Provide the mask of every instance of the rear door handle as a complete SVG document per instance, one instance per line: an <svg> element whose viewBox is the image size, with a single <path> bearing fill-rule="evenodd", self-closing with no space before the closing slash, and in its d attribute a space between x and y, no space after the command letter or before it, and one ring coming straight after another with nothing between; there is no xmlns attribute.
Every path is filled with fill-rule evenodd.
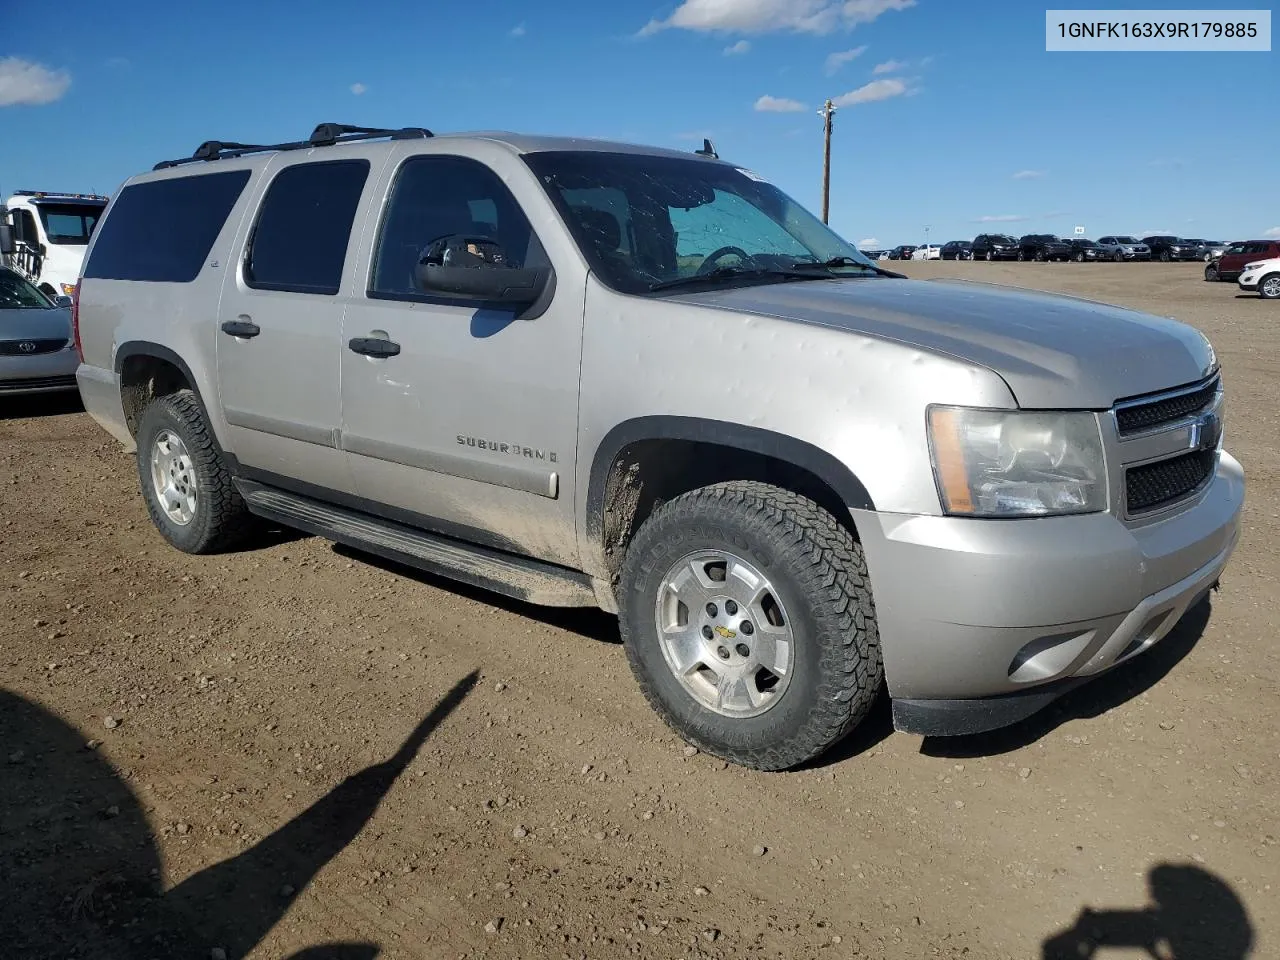
<svg viewBox="0 0 1280 960"><path fill-rule="evenodd" d="M402 349L399 344L387 339L372 337L352 338L349 342L349 349L358 354L376 358L387 358L397 356Z"/></svg>
<svg viewBox="0 0 1280 960"><path fill-rule="evenodd" d="M232 321L226 321L221 324L221 330L228 335L239 338L250 338L255 337L261 333L261 328L256 324L246 318Z"/></svg>

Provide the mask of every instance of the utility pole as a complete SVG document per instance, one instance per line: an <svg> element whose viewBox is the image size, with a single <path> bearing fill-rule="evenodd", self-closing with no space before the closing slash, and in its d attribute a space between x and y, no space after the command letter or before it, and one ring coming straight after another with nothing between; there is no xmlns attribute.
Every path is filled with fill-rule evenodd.
<svg viewBox="0 0 1280 960"><path fill-rule="evenodd" d="M822 200L822 220L824 224L828 223L829 215L831 142L833 125L833 116L837 109L831 99L827 99L822 109L818 112L824 119L824 154Z"/></svg>

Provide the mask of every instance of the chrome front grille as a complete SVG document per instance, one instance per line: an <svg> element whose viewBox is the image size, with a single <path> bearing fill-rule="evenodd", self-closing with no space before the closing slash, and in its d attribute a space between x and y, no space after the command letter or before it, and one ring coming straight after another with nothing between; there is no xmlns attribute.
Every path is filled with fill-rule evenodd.
<svg viewBox="0 0 1280 960"><path fill-rule="evenodd" d="M1223 393L1220 375L1216 374L1204 380L1167 391L1119 401L1112 410L1121 468L1122 517L1137 521L1160 515L1194 499L1214 477L1221 442Z"/></svg>
<svg viewBox="0 0 1280 960"><path fill-rule="evenodd" d="M1219 377L1215 375L1207 381L1152 396L1135 398L1117 404L1115 410L1118 433L1123 438L1150 430L1157 429L1199 413L1214 403L1221 386Z"/></svg>

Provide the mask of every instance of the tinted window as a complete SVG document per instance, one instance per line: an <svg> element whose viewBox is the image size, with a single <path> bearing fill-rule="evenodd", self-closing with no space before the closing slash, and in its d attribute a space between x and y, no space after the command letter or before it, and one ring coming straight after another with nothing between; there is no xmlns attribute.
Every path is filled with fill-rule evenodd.
<svg viewBox="0 0 1280 960"><path fill-rule="evenodd" d="M103 222L83 275L91 278L162 282L190 282L197 276L229 214L250 177L247 169L140 183L125 187L116 199L110 213Z"/></svg>
<svg viewBox="0 0 1280 960"><path fill-rule="evenodd" d="M420 157L407 160L397 174L381 225L369 289L371 295L389 297L426 297L414 285L415 269L427 247L436 240L456 233L496 240L503 247L508 265L517 269L547 261L525 215L503 182L487 167L475 161L453 157Z"/></svg>
<svg viewBox="0 0 1280 960"><path fill-rule="evenodd" d="M54 204L42 203L37 207L50 243L73 245L87 245L105 205L65 204Z"/></svg>
<svg viewBox="0 0 1280 960"><path fill-rule="evenodd" d="M276 175L266 193L245 255L244 280L252 288L330 295L338 293L351 230L370 166L367 160L341 160L293 165Z"/></svg>

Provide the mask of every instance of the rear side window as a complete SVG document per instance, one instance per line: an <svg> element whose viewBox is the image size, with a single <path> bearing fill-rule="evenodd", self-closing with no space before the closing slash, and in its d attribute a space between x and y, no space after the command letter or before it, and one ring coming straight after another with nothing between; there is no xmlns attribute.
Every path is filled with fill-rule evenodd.
<svg viewBox="0 0 1280 960"><path fill-rule="evenodd" d="M370 167L366 159L299 164L285 168L275 177L267 191L245 256L244 283L254 288L334 296L338 292L353 223Z"/></svg>
<svg viewBox="0 0 1280 960"><path fill-rule="evenodd" d="M191 282L199 273L230 212L251 176L246 169L132 184L121 191L102 225L83 275L88 278L159 282Z"/></svg>

